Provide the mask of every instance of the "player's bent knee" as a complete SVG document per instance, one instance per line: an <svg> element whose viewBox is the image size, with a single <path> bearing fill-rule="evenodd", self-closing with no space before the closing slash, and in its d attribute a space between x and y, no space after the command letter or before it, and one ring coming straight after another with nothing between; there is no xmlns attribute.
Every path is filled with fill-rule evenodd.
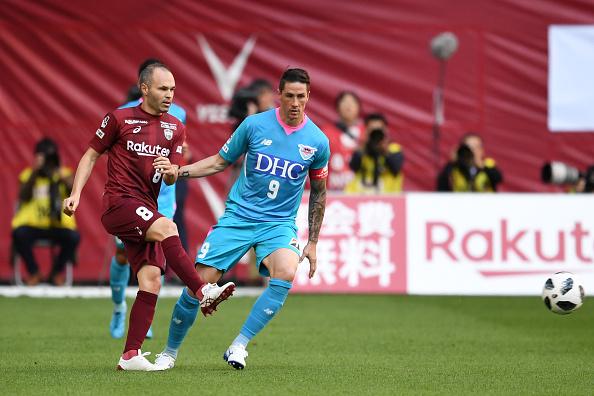
<svg viewBox="0 0 594 396"><path fill-rule="evenodd" d="M139 285L139 289L145 291L156 294L158 294L160 290L161 286L161 272L160 268L150 265L144 265L137 274L137 277Z"/></svg>
<svg viewBox="0 0 594 396"><path fill-rule="evenodd" d="M161 241L169 237L178 235L178 230L176 225L173 221L168 219L164 217L161 217L152 224L147 231L147 240L157 241Z"/></svg>
<svg viewBox="0 0 594 396"><path fill-rule="evenodd" d="M296 268L295 268L289 266L275 269L275 271L271 271L271 278L279 279L291 282L293 282L294 279L296 274Z"/></svg>

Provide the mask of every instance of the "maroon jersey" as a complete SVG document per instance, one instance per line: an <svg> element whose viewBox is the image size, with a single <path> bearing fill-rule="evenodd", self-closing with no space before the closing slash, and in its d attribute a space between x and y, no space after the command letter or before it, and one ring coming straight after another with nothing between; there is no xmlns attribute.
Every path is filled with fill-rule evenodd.
<svg viewBox="0 0 594 396"><path fill-rule="evenodd" d="M167 113L157 116L145 112L140 106L118 109L106 115L89 144L95 150L100 153L108 151L108 178L105 186L104 201L108 207L114 198L129 197L134 198L146 204L150 208L156 209L162 176L153 167L153 161L157 156L169 157L171 164L178 164L182 162L182 147L185 137L185 128L179 120Z"/></svg>

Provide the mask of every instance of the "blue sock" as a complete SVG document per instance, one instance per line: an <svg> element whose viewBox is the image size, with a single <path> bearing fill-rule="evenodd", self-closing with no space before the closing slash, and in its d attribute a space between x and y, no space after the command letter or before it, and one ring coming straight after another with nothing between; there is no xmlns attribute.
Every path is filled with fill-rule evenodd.
<svg viewBox="0 0 594 396"><path fill-rule="evenodd" d="M282 307L292 286L291 282L285 280L275 279L270 279L269 285L255 303L238 336L233 342L233 344L240 344L246 347L250 340L264 328L268 323L278 312Z"/></svg>
<svg viewBox="0 0 594 396"><path fill-rule="evenodd" d="M186 287L184 289L174 308L172 315L167 343L167 345L164 351L166 353L176 359L177 357L178 350L188 331L193 324L198 314L199 300L189 295Z"/></svg>
<svg viewBox="0 0 594 396"><path fill-rule="evenodd" d="M112 295L112 300L116 306L121 305L125 300L125 291L129 281L130 272L128 264L122 265L118 264L114 256L111 261L110 270L110 284Z"/></svg>

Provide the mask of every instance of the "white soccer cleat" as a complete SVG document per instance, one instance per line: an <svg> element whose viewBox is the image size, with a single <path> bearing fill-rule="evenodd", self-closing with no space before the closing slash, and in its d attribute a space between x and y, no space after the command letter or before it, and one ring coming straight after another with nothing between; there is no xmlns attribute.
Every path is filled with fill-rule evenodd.
<svg viewBox="0 0 594 396"><path fill-rule="evenodd" d="M240 345L231 345L228 349L224 354L223 358L229 365L238 370L242 370L246 365L246 358L248 357L248 353L244 347Z"/></svg>
<svg viewBox="0 0 594 396"><path fill-rule="evenodd" d="M204 316L212 315L217 308L219 304L227 299L232 296L235 290L235 285L233 282L229 282L220 287L215 283L209 283L203 286L201 290L204 297L200 302L200 309Z"/></svg>
<svg viewBox="0 0 594 396"><path fill-rule="evenodd" d="M136 355L128 359L124 359L124 356L121 356L119 362L117 366L117 370L132 371L156 371L156 366L148 361L145 357L151 354L148 352L142 353L139 348Z"/></svg>
<svg viewBox="0 0 594 396"><path fill-rule="evenodd" d="M162 354L157 354L156 357L154 365L156 366L156 370L161 371L167 370L173 368L175 364L175 358L164 352L160 353Z"/></svg>

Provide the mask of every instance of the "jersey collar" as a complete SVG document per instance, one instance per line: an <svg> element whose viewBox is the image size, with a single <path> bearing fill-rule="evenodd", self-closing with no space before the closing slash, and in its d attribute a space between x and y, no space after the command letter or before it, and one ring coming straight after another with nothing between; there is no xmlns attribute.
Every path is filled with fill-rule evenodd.
<svg viewBox="0 0 594 396"><path fill-rule="evenodd" d="M305 124L306 124L308 120L308 117L305 113L303 121L298 125L296 126L291 126L283 122L280 116L280 109L278 106L275 110L276 119L287 135L289 135L303 128Z"/></svg>

